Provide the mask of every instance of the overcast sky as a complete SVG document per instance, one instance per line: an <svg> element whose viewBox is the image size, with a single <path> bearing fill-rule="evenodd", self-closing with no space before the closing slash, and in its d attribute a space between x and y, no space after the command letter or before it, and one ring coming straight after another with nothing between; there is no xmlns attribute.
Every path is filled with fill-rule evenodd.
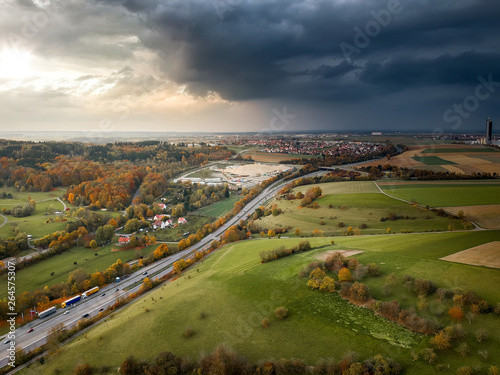
<svg viewBox="0 0 500 375"><path fill-rule="evenodd" d="M500 2L496 0L286 0L0 0L0 130L86 130L94 132L123 131L262 131L271 132L324 129L331 131L348 129L457 131L482 130L488 115L500 126L500 76Z"/></svg>

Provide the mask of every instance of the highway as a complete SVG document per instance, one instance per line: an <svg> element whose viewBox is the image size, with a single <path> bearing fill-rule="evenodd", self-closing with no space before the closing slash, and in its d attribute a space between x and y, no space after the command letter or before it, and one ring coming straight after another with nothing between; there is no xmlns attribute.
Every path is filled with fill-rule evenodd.
<svg viewBox="0 0 500 375"><path fill-rule="evenodd" d="M26 352L33 350L46 342L49 330L62 322L67 329L77 324L84 314L91 316L99 315L99 308L105 309L115 303L118 298L122 298L138 290L144 278L149 277L153 279L167 274L172 271L172 264L179 259L188 257L193 253L204 248L208 248L213 240L218 238L228 228L253 213L255 209L272 198L282 186L294 180L287 181L279 180L266 188L255 198L251 201L238 213L217 230L208 235L195 245L143 268L124 279L102 288L99 292L64 309L59 308L57 313L41 319L37 319L30 323L16 330L15 346L17 350L21 348ZM0 346L2 353L0 363L0 368L8 364L8 350L10 346L3 337ZM328 171L320 170L300 177L308 177L324 174ZM341 168L349 168L360 163L338 166ZM30 328L34 328L32 332L26 333ZM67 310L70 313L64 314Z"/></svg>

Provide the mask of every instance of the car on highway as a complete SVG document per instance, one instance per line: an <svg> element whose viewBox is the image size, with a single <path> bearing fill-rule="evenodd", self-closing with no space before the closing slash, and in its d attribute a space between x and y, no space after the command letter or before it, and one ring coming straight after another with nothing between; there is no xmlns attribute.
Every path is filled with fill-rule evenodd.
<svg viewBox="0 0 500 375"><path fill-rule="evenodd" d="M147 275L147 273L149 272L145 271L141 274L143 275Z"/></svg>
<svg viewBox="0 0 500 375"><path fill-rule="evenodd" d="M70 313L70 310L68 310L64 312L63 315L66 315Z"/></svg>
<svg viewBox="0 0 500 375"><path fill-rule="evenodd" d="M102 293L101 296L105 296L105 293Z"/></svg>
<svg viewBox="0 0 500 375"><path fill-rule="evenodd" d="M88 315L90 314L86 313L82 315L82 318L86 318L90 316Z"/></svg>
<svg viewBox="0 0 500 375"><path fill-rule="evenodd" d="M34 328L30 328L27 332L28 333L30 333L34 331Z"/></svg>
<svg viewBox="0 0 500 375"><path fill-rule="evenodd" d="M100 307L102 308L99 308L99 312L104 311L104 308Z"/></svg>
<svg viewBox="0 0 500 375"><path fill-rule="evenodd" d="M11 339L7 339L2 343L7 344L9 344L11 341Z"/></svg>

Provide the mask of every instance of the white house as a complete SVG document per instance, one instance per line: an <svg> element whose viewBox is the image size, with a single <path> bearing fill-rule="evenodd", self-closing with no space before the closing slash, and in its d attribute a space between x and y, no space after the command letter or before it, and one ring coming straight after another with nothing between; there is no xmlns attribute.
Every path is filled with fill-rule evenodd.
<svg viewBox="0 0 500 375"><path fill-rule="evenodd" d="M161 214L157 214L159 215L155 215L153 219L155 221L161 220L165 217L170 217L169 215Z"/></svg>
<svg viewBox="0 0 500 375"><path fill-rule="evenodd" d="M185 218L181 217L178 219L178 224L187 224L187 220Z"/></svg>
<svg viewBox="0 0 500 375"><path fill-rule="evenodd" d="M169 219L165 221L161 220L158 220L153 223L153 229L164 229L172 226L173 224L172 220L170 219Z"/></svg>

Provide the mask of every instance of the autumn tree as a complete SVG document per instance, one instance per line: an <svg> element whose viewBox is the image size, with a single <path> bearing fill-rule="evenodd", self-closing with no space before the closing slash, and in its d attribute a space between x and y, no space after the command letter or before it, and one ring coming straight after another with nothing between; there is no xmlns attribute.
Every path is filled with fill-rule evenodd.
<svg viewBox="0 0 500 375"><path fill-rule="evenodd" d="M335 290L335 283L334 279L328 276L324 277L319 288L320 290L330 292L334 292Z"/></svg>
<svg viewBox="0 0 500 375"><path fill-rule="evenodd" d="M177 274L178 274L183 270L189 266L188 262L183 259L178 260L180 261L174 262L173 267L173 272Z"/></svg>
<svg viewBox="0 0 500 375"><path fill-rule="evenodd" d="M279 320L284 320L288 315L288 309L284 307L279 307L275 309L274 313L275 317Z"/></svg>
<svg viewBox="0 0 500 375"><path fill-rule="evenodd" d="M156 248L153 253L154 254L154 258L158 260L159 259L163 258L165 255L165 253L163 249L162 250L161 246L160 246Z"/></svg>
<svg viewBox="0 0 500 375"><path fill-rule="evenodd" d="M352 280L351 272L348 268L344 267L339 271L339 281L343 282Z"/></svg>
<svg viewBox="0 0 500 375"><path fill-rule="evenodd" d="M146 278L144 278L143 282L139 290L139 292L140 294L145 292L153 288L153 285L151 281L147 276Z"/></svg>
<svg viewBox="0 0 500 375"><path fill-rule="evenodd" d="M453 306L455 307L450 308L448 312L448 313L452 320L456 322L461 321L463 320L464 316L463 310L459 307L457 306Z"/></svg>
<svg viewBox="0 0 500 375"><path fill-rule="evenodd" d="M105 279L102 273L100 272L96 272L92 274L90 280L92 288L93 287L97 286L101 286L105 284Z"/></svg>
<svg viewBox="0 0 500 375"><path fill-rule="evenodd" d="M445 350L450 348L451 346L451 341L449 336L444 330L440 330L431 340L431 344L440 350Z"/></svg>
<svg viewBox="0 0 500 375"><path fill-rule="evenodd" d="M183 250L189 246L187 239L182 239L178 242L178 246L179 250Z"/></svg>
<svg viewBox="0 0 500 375"><path fill-rule="evenodd" d="M366 285L362 283L356 282L352 285L351 290L351 298L356 302L360 303L364 303L370 300L371 296L370 291L367 285Z"/></svg>

